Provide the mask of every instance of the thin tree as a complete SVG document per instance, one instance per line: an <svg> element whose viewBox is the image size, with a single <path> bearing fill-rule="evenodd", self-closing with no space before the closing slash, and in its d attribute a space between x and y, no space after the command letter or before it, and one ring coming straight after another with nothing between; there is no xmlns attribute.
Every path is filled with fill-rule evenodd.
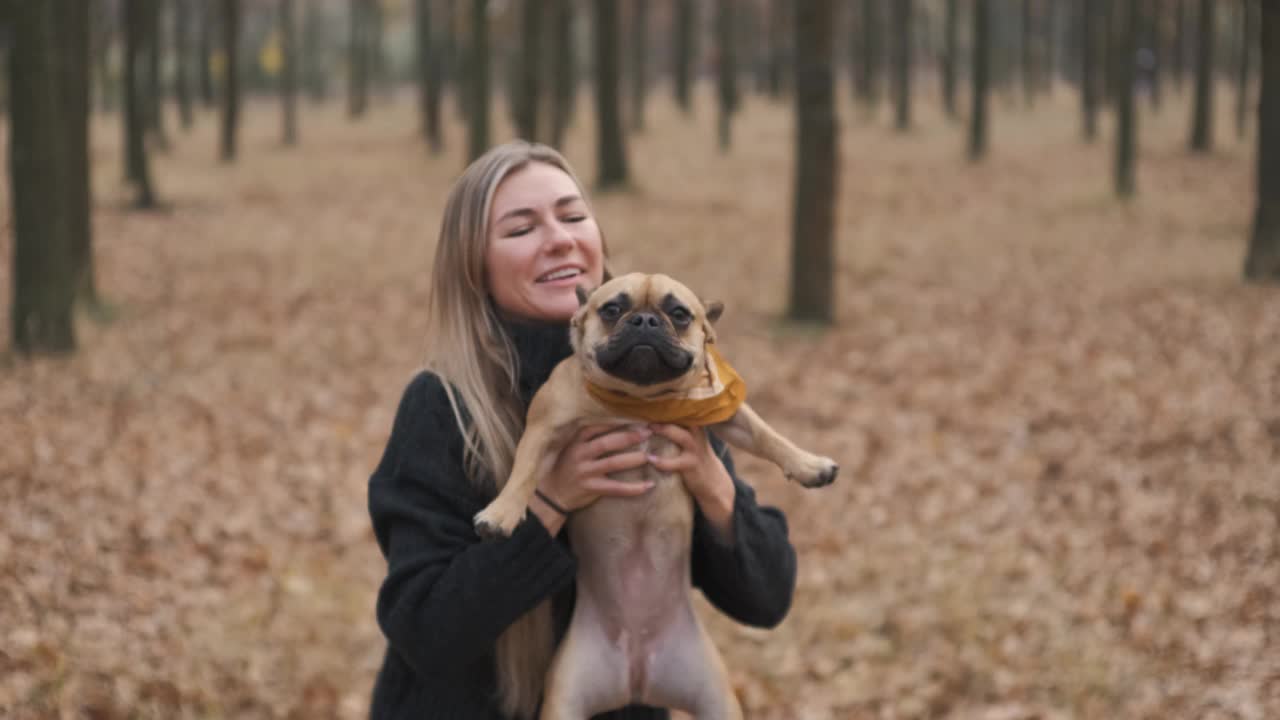
<svg viewBox="0 0 1280 720"><path fill-rule="evenodd" d="M173 44L176 63L174 83L175 94L178 104L181 127L185 130L189 130L193 124L192 96L190 83L191 67L190 30L191 0L174 0L174 11Z"/></svg>
<svg viewBox="0 0 1280 720"><path fill-rule="evenodd" d="M540 140L538 123L540 106L542 67L541 59L543 55L541 47L542 37L543 0L524 0L522 10L521 35L522 35L516 120L517 130L520 136L530 141Z"/></svg>
<svg viewBox="0 0 1280 720"><path fill-rule="evenodd" d="M1161 21L1161 0L1145 0L1143 14L1143 25L1145 36L1145 46L1150 55L1149 76L1151 105L1155 109L1159 109L1162 103L1163 85L1163 67L1164 60L1163 25Z"/></svg>
<svg viewBox="0 0 1280 720"><path fill-rule="evenodd" d="M13 44L8 64L10 97L10 185L14 231L13 264L12 345L18 352L70 352L76 348L72 311L80 287L83 253L80 222L69 215L80 202L80 182L69 176L74 167L87 171L87 160L70 159L72 152L84 152L87 145L88 26L87 5L80 0L50 0L43 2L14 2L6 6ZM71 149L67 141L75 134L85 133L86 141ZM70 100L85 87L84 102ZM68 193L69 182L77 187Z"/></svg>
<svg viewBox="0 0 1280 720"><path fill-rule="evenodd" d="M216 7L218 0L195 0L201 3L201 16L198 53L200 59L198 71L200 96L206 107L213 108L217 102L213 77L214 38L217 25L218 13Z"/></svg>
<svg viewBox="0 0 1280 720"><path fill-rule="evenodd" d="M1242 6L1239 13L1241 21L1241 36L1237 70L1236 127L1238 137L1244 138L1247 130L1247 114L1250 80L1250 74L1254 44L1256 18L1255 14L1257 3L1253 0L1242 0Z"/></svg>
<svg viewBox="0 0 1280 720"><path fill-rule="evenodd" d="M946 114L953 119L958 115L956 97L958 71L958 54L959 50L958 33L959 17L958 0L946 0L945 13L945 48L943 57L942 78L943 103Z"/></svg>
<svg viewBox="0 0 1280 720"><path fill-rule="evenodd" d="M734 0L717 0L717 45L718 51L717 66L719 111L718 118L718 129L719 147L722 153L728 151L731 140L731 120L738 104L737 71L736 63L734 23Z"/></svg>
<svg viewBox="0 0 1280 720"><path fill-rule="evenodd" d="M432 17L431 0L415 0L415 31L416 69L419 91L419 101L422 120L421 126L426 140L433 154L439 154L443 149L443 137L440 113L441 95L441 77L439 52L432 31Z"/></svg>
<svg viewBox="0 0 1280 720"><path fill-rule="evenodd" d="M240 86L238 54L238 45L241 17L240 0L222 0L222 15L220 25L225 63L225 70L222 86L222 101L220 157L223 162L230 162L235 159L237 151L237 135L239 120Z"/></svg>
<svg viewBox="0 0 1280 720"><path fill-rule="evenodd" d="M597 127L598 187L603 190L625 186L629 180L625 142L620 111L619 78L618 17L617 0L594 0L594 20L595 92L597 116Z"/></svg>
<svg viewBox="0 0 1280 720"><path fill-rule="evenodd" d="M1129 198L1135 193L1136 114L1134 105L1137 43L1140 20L1139 0L1123 0L1123 17L1120 31L1122 40L1118 57L1117 75L1119 84L1119 93L1117 99L1117 124L1115 160L1115 193L1122 198Z"/></svg>
<svg viewBox="0 0 1280 720"><path fill-rule="evenodd" d="M115 36L119 34L118 25L118 16L113 13L115 9L112 5L104 0L95 0L91 5L91 48L93 69L97 88L98 108L101 112L114 112L118 102L118 93L108 60Z"/></svg>
<svg viewBox="0 0 1280 720"><path fill-rule="evenodd" d="M576 104L577 72L577 64L574 49L572 28L574 19L574 8L572 0L553 0L552 10L554 19L551 24L553 55L554 98L551 107L551 140L554 147L562 147L564 135L569 125Z"/></svg>
<svg viewBox="0 0 1280 720"><path fill-rule="evenodd" d="M283 115L283 143L288 146L296 145L298 140L297 105L297 90L298 82L294 0L279 0L279 21L283 62L280 75L280 87Z"/></svg>
<svg viewBox="0 0 1280 720"><path fill-rule="evenodd" d="M860 78L859 85L862 91L860 96L868 109L874 108L879 100L880 63L883 52L883 34L880 0L861 0L862 10L862 41L861 45L862 61L859 68Z"/></svg>
<svg viewBox="0 0 1280 720"><path fill-rule="evenodd" d="M1081 57L1082 65L1080 82L1084 139L1088 142L1094 141L1097 136L1100 74L1098 66L1099 55L1102 50L1099 33L1099 0L1082 0L1080 5L1081 39L1082 48Z"/></svg>
<svg viewBox="0 0 1280 720"><path fill-rule="evenodd" d="M369 69L371 33L371 16L369 0L350 0L349 7L348 66L348 114L352 119L361 117L365 114L368 103Z"/></svg>
<svg viewBox="0 0 1280 720"><path fill-rule="evenodd" d="M162 0L153 0L149 7L150 13L148 17L149 29L146 47L147 63L146 93L148 100L146 108L147 125L153 136L157 147L161 150L167 150L170 146L164 124L164 87L162 69L163 45Z"/></svg>
<svg viewBox="0 0 1280 720"><path fill-rule="evenodd" d="M1208 153L1212 148L1212 131L1214 68L1214 16L1215 4L1214 0L1200 0L1198 24L1198 54L1196 72L1196 81L1190 149L1194 152Z"/></svg>
<svg viewBox="0 0 1280 720"><path fill-rule="evenodd" d="M468 159L475 160L489 148L490 105L487 0L472 0L470 17L471 39L467 64L467 84L469 89L467 107L468 137Z"/></svg>
<svg viewBox="0 0 1280 720"><path fill-rule="evenodd" d="M673 87L675 99L680 109L687 113L691 112L691 78L693 59L696 16L693 0L676 0L674 23L675 27L674 59L673 68Z"/></svg>
<svg viewBox="0 0 1280 720"><path fill-rule="evenodd" d="M991 61L990 43L991 23L989 0L973 0L972 11L972 90L973 96L970 124L968 156L971 162L980 161L986 155L988 140L989 77Z"/></svg>
<svg viewBox="0 0 1280 720"><path fill-rule="evenodd" d="M834 20L833 0L808 0L794 5L796 148L796 161L792 215L792 253L788 317L795 321L829 323L833 320L834 226L839 147L836 123L832 59Z"/></svg>
<svg viewBox="0 0 1280 720"><path fill-rule="evenodd" d="M301 59L302 73L307 92L312 101L319 102L327 99L329 88L325 62L327 57L326 46L326 20L323 11L316 2L304 2L303 34L301 48Z"/></svg>
<svg viewBox="0 0 1280 720"><path fill-rule="evenodd" d="M1260 66L1261 84L1258 113L1257 206L1244 269L1244 277L1251 282L1280 284L1280 3L1263 2L1260 9L1261 61Z"/></svg>
<svg viewBox="0 0 1280 720"><path fill-rule="evenodd" d="M769 0L769 7L771 18L769 26L768 87L768 94L775 99L780 99L786 88L788 58L790 53L787 43L788 20L792 12L790 8L791 0Z"/></svg>
<svg viewBox="0 0 1280 720"><path fill-rule="evenodd" d="M632 131L639 132L644 130L644 115L647 87L649 4L648 0L632 0L631 6L632 14L632 22L630 76L631 102L630 107L631 113L630 124Z"/></svg>
<svg viewBox="0 0 1280 720"><path fill-rule="evenodd" d="M101 318L106 310L97 293L92 250L91 191L91 172L89 158L89 119L91 107L91 58L90 5L82 0L55 0L59 57L59 83L61 92L60 131L63 143L60 154L65 166L66 186L61 190L73 257L72 266L76 272L76 299L95 315Z"/></svg>
<svg viewBox="0 0 1280 720"><path fill-rule="evenodd" d="M1175 0L1174 17L1174 35L1172 43L1171 62L1171 69L1176 90L1180 93L1183 89L1186 72L1188 39L1188 33L1187 26L1189 22L1188 17L1191 0Z"/></svg>
<svg viewBox="0 0 1280 720"><path fill-rule="evenodd" d="M1021 76L1023 87L1024 101L1029 108L1033 103L1036 86L1036 64L1034 55L1033 8L1032 0L1023 0L1021 4L1020 22L1021 46Z"/></svg>
<svg viewBox="0 0 1280 720"><path fill-rule="evenodd" d="M125 155L126 178L136 187L135 207L139 209L153 209L157 205L151 177L145 142L145 99L139 71L143 58L150 13L148 5L157 0L125 0L122 7L124 15L124 52L123 71Z"/></svg>
<svg viewBox="0 0 1280 720"><path fill-rule="evenodd" d="M895 128L900 131L907 131L911 125L911 88L912 66L912 20L913 0L895 0L892 4L893 12L895 41L894 48L895 60L894 64L896 97Z"/></svg>

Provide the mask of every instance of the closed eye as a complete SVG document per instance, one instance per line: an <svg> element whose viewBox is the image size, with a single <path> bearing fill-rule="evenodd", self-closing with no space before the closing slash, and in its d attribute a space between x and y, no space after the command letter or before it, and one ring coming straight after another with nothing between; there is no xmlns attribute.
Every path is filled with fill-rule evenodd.
<svg viewBox="0 0 1280 720"><path fill-rule="evenodd" d="M668 313L672 320L674 322L678 324L686 324L692 320L692 315L687 309L680 307L674 308Z"/></svg>

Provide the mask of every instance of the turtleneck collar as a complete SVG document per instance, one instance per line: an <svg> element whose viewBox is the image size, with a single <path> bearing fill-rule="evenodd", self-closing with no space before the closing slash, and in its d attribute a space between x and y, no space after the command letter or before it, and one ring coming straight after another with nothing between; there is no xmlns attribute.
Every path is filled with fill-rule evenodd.
<svg viewBox="0 0 1280 720"><path fill-rule="evenodd" d="M565 322L554 322L507 318L500 318L500 323L514 345L518 362L518 383L520 396L527 406L535 391L547 380L555 366L573 353L569 338L569 324Z"/></svg>

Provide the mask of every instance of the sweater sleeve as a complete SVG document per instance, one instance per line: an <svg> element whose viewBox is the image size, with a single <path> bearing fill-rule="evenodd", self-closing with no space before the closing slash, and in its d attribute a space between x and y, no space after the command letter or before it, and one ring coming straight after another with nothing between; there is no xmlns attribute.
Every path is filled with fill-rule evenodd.
<svg viewBox="0 0 1280 720"><path fill-rule="evenodd" d="M790 608L796 582L797 564L795 551L789 539L785 515L776 508L758 505L754 490L737 476L732 458L721 440L711 434L710 439L713 448L721 458L735 485L735 497L732 515L733 537L731 544L725 541L700 512L696 512L692 556L692 581L718 609L741 623L758 627L771 628L782 622Z"/></svg>
<svg viewBox="0 0 1280 720"><path fill-rule="evenodd" d="M574 558L531 514L508 539L482 541L473 529L472 517L484 507L485 500L471 488L462 467L462 442L440 379L424 371L409 384L400 403L385 453L369 481L368 502L374 533L389 567L378 594L376 615L391 648L421 675L461 671L492 650L498 637L516 619L544 599L571 584L577 567Z"/></svg>

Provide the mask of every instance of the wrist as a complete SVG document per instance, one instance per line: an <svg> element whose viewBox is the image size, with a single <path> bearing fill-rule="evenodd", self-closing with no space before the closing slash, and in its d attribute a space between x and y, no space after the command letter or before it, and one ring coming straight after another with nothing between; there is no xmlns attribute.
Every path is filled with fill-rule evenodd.
<svg viewBox="0 0 1280 720"><path fill-rule="evenodd" d="M700 510L711 526L717 530L727 541L732 539L732 523L734 506L736 498L736 488L731 477L725 469L721 466L718 473L722 475L720 482L713 483L695 498Z"/></svg>

